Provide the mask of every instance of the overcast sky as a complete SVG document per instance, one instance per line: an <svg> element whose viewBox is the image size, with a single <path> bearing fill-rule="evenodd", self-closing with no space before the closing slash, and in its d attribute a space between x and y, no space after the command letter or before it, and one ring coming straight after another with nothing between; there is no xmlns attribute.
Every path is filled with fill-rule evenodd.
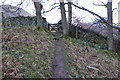
<svg viewBox="0 0 120 80"><path fill-rule="evenodd" d="M107 17L106 10L106 8L102 6L97 6L93 5L93 3L98 4L102 4L100 1L104 2L106 4L108 0L72 0L73 2L77 1L79 5L84 7L102 16L103 17ZM57 23L61 18L60 10L57 8L52 11L43 15L45 17L46 17L48 22L53 23ZM94 20L94 17L90 14L84 11L77 9L73 8L73 17L79 17L83 18L82 21L85 22L91 22L91 20ZM21 7L28 12L33 15L35 15L35 11L34 6L32 0L25 0L23 5ZM53 1L59 2L59 0L52 0L46 1L48 0L42 0L45 2L42 2L43 6L45 11L50 9L52 8L51 5L55 2ZM0 0L0 5L4 3L2 2L5 1L4 5L5 4L7 4L15 6L16 4L20 3L21 0L5 0L7 1L3 0ZM117 12L119 11L115 10L114 9L113 15L115 24L116 22L117 24L117 15L118 17ZM117 4L120 0L113 0L113 8L117 8ZM67 6L66 9L67 11Z"/></svg>

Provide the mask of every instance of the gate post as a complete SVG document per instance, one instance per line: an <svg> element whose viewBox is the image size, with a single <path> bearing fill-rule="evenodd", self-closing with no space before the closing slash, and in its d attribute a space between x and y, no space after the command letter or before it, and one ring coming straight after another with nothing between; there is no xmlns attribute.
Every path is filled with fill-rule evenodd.
<svg viewBox="0 0 120 80"><path fill-rule="evenodd" d="M3 20L3 13L4 12L0 11L0 79L2 79L2 32Z"/></svg>

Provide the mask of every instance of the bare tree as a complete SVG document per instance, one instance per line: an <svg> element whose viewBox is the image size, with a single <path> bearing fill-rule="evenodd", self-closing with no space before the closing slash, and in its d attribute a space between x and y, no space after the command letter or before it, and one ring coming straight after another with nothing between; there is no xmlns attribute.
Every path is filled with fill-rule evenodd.
<svg viewBox="0 0 120 80"><path fill-rule="evenodd" d="M41 11L43 6L42 5L40 1L38 0L33 0L36 11L37 22L37 26L42 27L43 26L42 21L43 21L42 18Z"/></svg>
<svg viewBox="0 0 120 80"><path fill-rule="evenodd" d="M109 25L107 25L108 26L107 29L108 34L107 32L108 36L107 35L108 43L108 49L110 50L114 50L115 49L114 47L114 43L113 39L114 41L113 36L113 27ZM109 22L112 26L113 24L112 11L112 0L108 0L107 7L107 16L108 20L107 18L108 24Z"/></svg>
<svg viewBox="0 0 120 80"><path fill-rule="evenodd" d="M120 30L118 30L117 35L117 41L115 45L117 52L120 52ZM118 3L118 25L120 28L120 0Z"/></svg>
<svg viewBox="0 0 120 80"><path fill-rule="evenodd" d="M64 4L64 0L60 0L60 6L61 14L62 24L63 30L63 34L68 35L69 34L67 21L66 18L66 14Z"/></svg>
<svg viewBox="0 0 120 80"><path fill-rule="evenodd" d="M71 0L67 0L68 2L68 27L70 30L72 18L72 7Z"/></svg>
<svg viewBox="0 0 120 80"><path fill-rule="evenodd" d="M113 22L113 17L112 12L113 14L112 7L112 0L108 0L107 4L106 4L102 2L101 1L102 5L98 4L94 4L94 5L101 6L105 6L107 9L107 21L109 24L107 24L107 35L108 45L108 49L111 50L115 50L114 40L113 42L114 38L113 37L113 26L112 28ZM109 25L110 23L112 25Z"/></svg>
<svg viewBox="0 0 120 80"><path fill-rule="evenodd" d="M80 7L74 4L73 2L72 5L80 9L82 9L82 10L86 11L92 14L93 15L97 16L98 18L100 18L104 23L106 23L111 30L114 28L114 29L120 30L120 28L116 26L113 26L113 24L112 24L112 17L108 19L111 19L111 21L108 22L108 21L107 21L99 15L89 10L90 10L83 7ZM114 50L114 45L113 45L113 32L111 32L109 33L109 39L108 40L109 41L109 39L112 39L110 40L111 41L111 43L108 43L109 47L108 48L109 50ZM112 11L109 11L109 9L112 9L112 4L111 3L112 1L108 1L109 3L106 5L109 6L108 11L111 12L111 13L108 13L109 14L109 17L112 16ZM108 5L108 4L110 4ZM110 48L109 48L110 47Z"/></svg>

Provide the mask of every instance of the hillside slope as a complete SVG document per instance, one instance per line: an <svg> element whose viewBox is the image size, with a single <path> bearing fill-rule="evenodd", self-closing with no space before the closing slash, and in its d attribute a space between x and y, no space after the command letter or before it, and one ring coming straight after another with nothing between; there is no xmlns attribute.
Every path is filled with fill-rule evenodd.
<svg viewBox="0 0 120 80"><path fill-rule="evenodd" d="M52 67L52 62L54 50L54 40L51 40L52 37L50 36L45 32L35 31L34 28L36 27L17 27L13 28L4 28L3 31L2 37L2 41L3 47L2 45L3 54L2 52L3 60L3 76L6 77L25 78L45 77L51 77Z"/></svg>
<svg viewBox="0 0 120 80"><path fill-rule="evenodd" d="M3 53L2 57L3 63L3 76L5 77L28 78L41 78L47 77L51 78L53 73L52 72L52 68L54 56L55 46L55 41L54 37L50 34L43 31L35 31L34 28L36 27L16 27L12 28L4 28L3 31L2 37L2 41L3 47L2 45ZM73 39L65 39L63 36L62 43L62 50L64 58L67 77L71 78L75 77L76 78L106 78L104 77L112 78L116 78L118 77L118 73L120 69L118 63L119 62L118 57L115 53L110 51L104 50L97 50L89 46L86 46L78 43L74 41L71 40Z"/></svg>
<svg viewBox="0 0 120 80"><path fill-rule="evenodd" d="M16 17L20 15L21 16L26 16L24 17L29 16L33 16L26 11L21 8L15 7L17 6L7 5L0 5L0 12L4 12L3 13L4 18L11 17Z"/></svg>
<svg viewBox="0 0 120 80"><path fill-rule="evenodd" d="M63 46L64 55L66 63L66 69L68 76L72 78L72 77L79 78L107 78L105 77L110 78L118 78L119 75L118 74L120 69L119 66L119 56L115 53L111 51L105 50L96 49L92 47L80 44L73 41L72 42L68 40L64 39Z"/></svg>

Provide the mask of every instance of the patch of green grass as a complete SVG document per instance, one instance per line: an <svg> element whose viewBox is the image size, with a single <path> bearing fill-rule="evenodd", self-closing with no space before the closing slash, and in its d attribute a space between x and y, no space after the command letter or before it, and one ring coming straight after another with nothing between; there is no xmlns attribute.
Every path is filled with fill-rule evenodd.
<svg viewBox="0 0 120 80"><path fill-rule="evenodd" d="M46 30L44 26L41 27L37 26L34 28L34 30L46 32Z"/></svg>
<svg viewBox="0 0 120 80"><path fill-rule="evenodd" d="M77 41L73 40L75 39L67 35L61 35L63 39L65 39L73 43L77 43Z"/></svg>

